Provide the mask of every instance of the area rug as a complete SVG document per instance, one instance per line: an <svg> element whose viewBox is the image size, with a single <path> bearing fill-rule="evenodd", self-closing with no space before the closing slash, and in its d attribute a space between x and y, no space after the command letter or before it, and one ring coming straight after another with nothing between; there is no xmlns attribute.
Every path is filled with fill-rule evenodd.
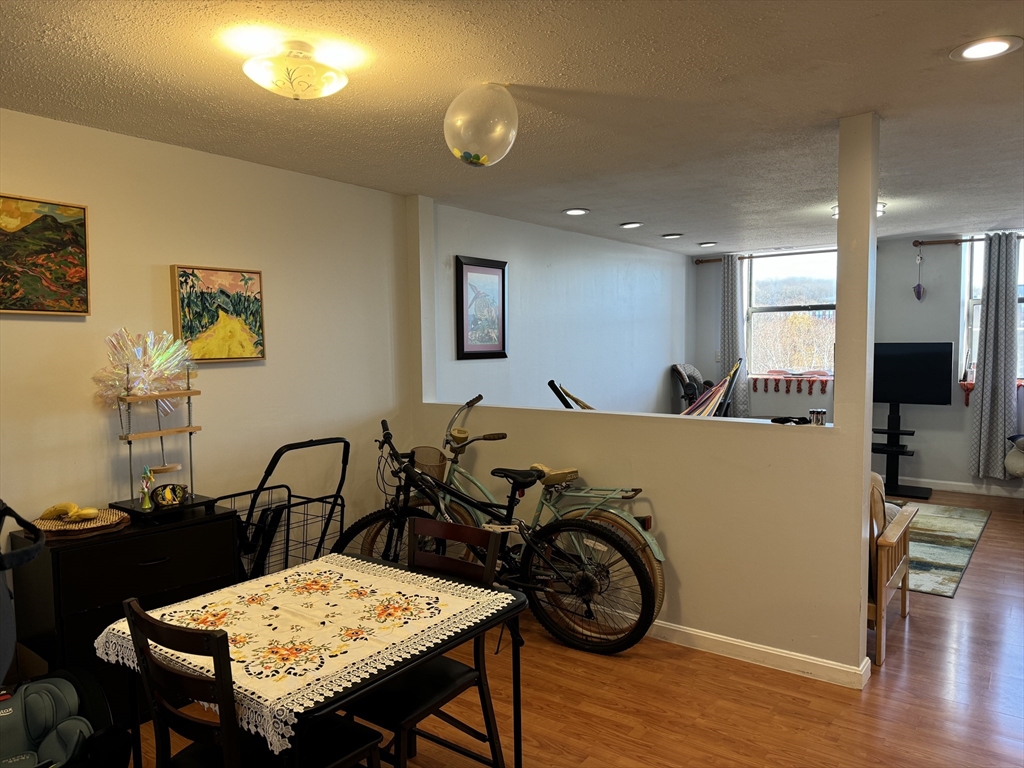
<svg viewBox="0 0 1024 768"><path fill-rule="evenodd" d="M990 512L984 510L925 504L918 504L919 510L911 525L910 536L910 590L952 598L956 592L964 572L990 516Z"/></svg>

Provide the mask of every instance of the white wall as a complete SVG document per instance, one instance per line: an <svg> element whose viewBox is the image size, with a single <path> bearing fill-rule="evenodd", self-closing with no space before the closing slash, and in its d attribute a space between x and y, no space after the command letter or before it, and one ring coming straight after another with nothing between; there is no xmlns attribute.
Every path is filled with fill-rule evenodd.
<svg viewBox="0 0 1024 768"><path fill-rule="evenodd" d="M688 417L494 407L491 395L471 412L467 425L474 434L505 430L509 440L485 444L469 458L482 476L493 466L525 466L538 461L554 466L578 466L586 483L644 487L634 507L638 514L654 513L656 536L666 554L667 597L658 632L677 641L727 654L740 648L747 659L762 653L789 668L856 686L863 658L860 518L864 479L846 469L863 449L863 424L832 429L798 430L744 420L714 421ZM450 296L440 293L452 280L441 251L431 252L426 237L410 237L410 266L420 285L418 314L422 343L427 350L451 337ZM424 402L409 437L410 444L438 444L454 406ZM491 224L487 217L462 219L466 237L485 242L491 231L471 228ZM413 197L409 210L418 214L421 233L432 229L429 206ZM472 390L449 397L458 402L477 392ZM535 504L535 490L523 501L528 510ZM428 394L433 382L427 376L422 389ZM503 484L494 482L493 491L503 493ZM429 373L429 353L423 369Z"/></svg>
<svg viewBox="0 0 1024 768"><path fill-rule="evenodd" d="M195 437L195 487L208 496L253 488L275 449L286 442L337 434L353 440L353 454L346 495L353 511L364 512L380 504L373 480L373 436L379 433L379 418L395 413L400 397L396 388L395 335L401 332L405 284L404 272L405 202L400 197L308 176L4 110L0 112L2 192L87 205L93 314L86 319L0 314L0 491L5 501L30 520L51 504L66 500L96 506L129 496L126 448L117 440L117 414L94 402L93 373L106 363L105 337L123 326L133 332L171 330L170 263L262 269L265 290L266 362L202 365L196 384L204 393L195 400L195 420L204 430ZM314 483L331 483L329 457L305 455L290 471ZM137 463L155 463L155 446L137 442ZM168 438L169 460L182 460L185 440ZM161 476L165 482L188 482L186 473Z"/></svg>
<svg viewBox="0 0 1024 768"><path fill-rule="evenodd" d="M913 437L901 438L916 455L900 459L900 478L902 483L923 485L951 490L1024 496L1021 482L971 478L969 461L973 412L977 405L977 397L965 408L962 392L956 382L961 367L963 314L962 281L962 248L955 245L930 246L923 249L922 283L925 288L924 300L918 303L911 290L918 281L917 250L912 244L913 238L880 241L878 248L876 342L954 342L953 402L951 406L901 405L902 428L916 431ZM875 405L873 422L876 427L886 427L887 405ZM872 468L884 475L885 456L872 456ZM919 239L947 239L958 235L936 234Z"/></svg>
<svg viewBox="0 0 1024 768"><path fill-rule="evenodd" d="M678 413L679 398L668 370L672 364L686 360L687 322L690 260L680 255L438 205L436 209L437 268L434 277L436 320L437 400L444 402L463 402L480 392L490 404L551 408L562 408L546 384L551 378L597 409L606 411ZM456 255L508 261L508 309L507 360L457 360L455 347L454 272Z"/></svg>

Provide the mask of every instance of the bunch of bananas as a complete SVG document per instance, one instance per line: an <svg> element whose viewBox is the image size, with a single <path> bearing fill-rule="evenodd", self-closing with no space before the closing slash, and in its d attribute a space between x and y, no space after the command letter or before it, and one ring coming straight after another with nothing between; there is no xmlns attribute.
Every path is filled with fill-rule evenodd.
<svg viewBox="0 0 1024 768"><path fill-rule="evenodd" d="M91 520L97 517L99 513L97 508L89 507L81 508L76 504L72 502L64 502L52 506L45 510L40 517L40 519L54 519L61 518L65 521L70 522L78 522Z"/></svg>

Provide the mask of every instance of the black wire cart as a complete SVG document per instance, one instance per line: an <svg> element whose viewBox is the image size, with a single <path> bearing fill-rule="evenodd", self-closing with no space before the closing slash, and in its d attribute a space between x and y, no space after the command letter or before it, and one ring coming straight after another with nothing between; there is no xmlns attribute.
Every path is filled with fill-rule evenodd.
<svg viewBox="0 0 1024 768"><path fill-rule="evenodd" d="M345 503L342 492L346 477L350 451L349 440L339 437L328 437L283 445L274 453L256 489L216 497L212 502L238 511L239 578L244 580L254 578L317 558L330 549L328 538L335 540L344 526ZM339 480L333 493L314 497L296 493L286 484L270 484L270 480L282 458L289 452L334 444L341 445Z"/></svg>

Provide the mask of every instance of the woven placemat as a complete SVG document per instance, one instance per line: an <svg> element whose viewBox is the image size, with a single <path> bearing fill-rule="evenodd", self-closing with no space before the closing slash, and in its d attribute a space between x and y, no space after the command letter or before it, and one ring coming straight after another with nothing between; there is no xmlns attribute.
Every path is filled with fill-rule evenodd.
<svg viewBox="0 0 1024 768"><path fill-rule="evenodd" d="M130 517L122 511L107 508L99 510L98 516L91 520L75 522L67 521L62 518L48 519L39 519L33 522L39 529L45 532L48 537L55 538L61 538L89 536L117 530L130 524Z"/></svg>

